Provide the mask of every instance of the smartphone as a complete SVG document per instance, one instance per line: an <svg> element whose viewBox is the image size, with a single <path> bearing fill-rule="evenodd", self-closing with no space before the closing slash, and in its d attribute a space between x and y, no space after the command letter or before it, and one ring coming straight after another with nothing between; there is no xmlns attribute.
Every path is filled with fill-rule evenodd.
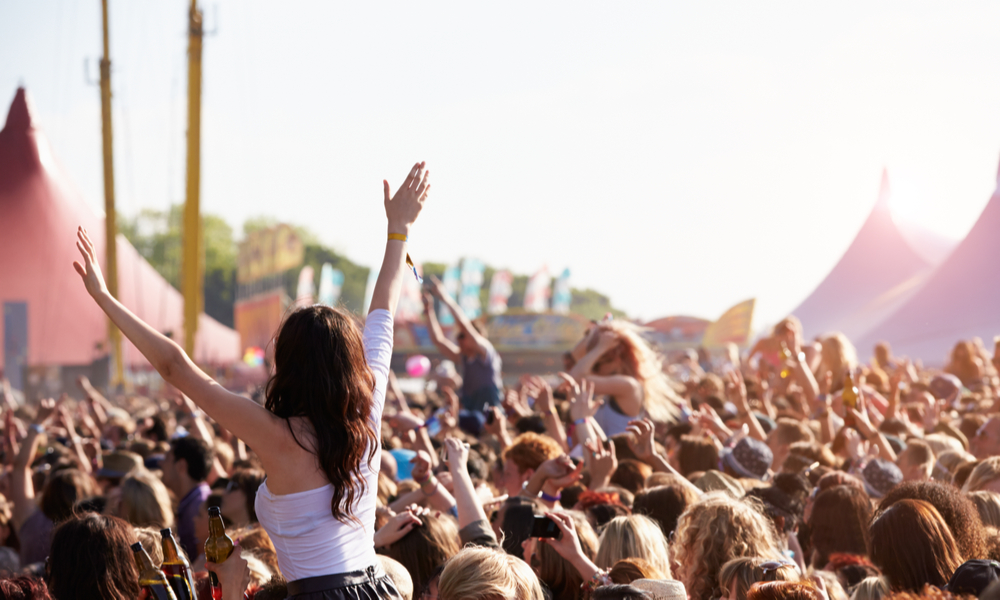
<svg viewBox="0 0 1000 600"><path fill-rule="evenodd" d="M537 538L558 538L560 535L560 530L553 520L546 516L535 516L533 523L530 537Z"/></svg>
<svg viewBox="0 0 1000 600"><path fill-rule="evenodd" d="M436 413L426 420L426 425L428 434L432 437L436 436L440 433L441 429L441 424Z"/></svg>
<svg viewBox="0 0 1000 600"><path fill-rule="evenodd" d="M495 412L491 409L487 409L485 416L485 423L488 425L492 425L495 421L496 417Z"/></svg>

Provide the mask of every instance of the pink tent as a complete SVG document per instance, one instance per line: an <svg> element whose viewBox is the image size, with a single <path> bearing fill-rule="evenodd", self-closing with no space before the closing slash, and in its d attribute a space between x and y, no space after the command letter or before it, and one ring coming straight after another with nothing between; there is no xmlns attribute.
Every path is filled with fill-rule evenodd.
<svg viewBox="0 0 1000 600"><path fill-rule="evenodd" d="M998 187L977 221L965 238L927 280L918 292L887 318L860 339L859 348L866 350L883 340L891 343L895 353L921 359L929 365L942 365L957 340L980 337L989 345L993 336L1000 334L1000 172L998 172Z"/></svg>
<svg viewBox="0 0 1000 600"><path fill-rule="evenodd" d="M43 133L33 123L29 101L23 88L18 89L0 137L0 303L4 308L4 318L0 325L0 338L6 341L0 349L0 364L13 365L6 353L21 352L20 365L41 366L89 365L107 354L107 319L87 294L71 265L79 256L75 246L75 230L80 224L89 230L104 263L104 220L93 213L63 174ZM120 299L126 306L159 331L170 334L180 342L183 336L181 294L164 280L121 235L117 241ZM238 334L202 313L194 358L201 363L225 364L240 359L240 342ZM137 367L147 364L135 348L126 342L123 347L126 363Z"/></svg>
<svg viewBox="0 0 1000 600"><path fill-rule="evenodd" d="M927 255L940 254L940 240L929 240L924 232L903 231L893 219L889 205L890 190L887 173L883 171L878 200L851 245L820 285L791 313L801 320L807 338L833 331L841 331L853 341L877 325L917 291L932 272L934 265ZM927 248L915 247L914 244L925 244Z"/></svg>

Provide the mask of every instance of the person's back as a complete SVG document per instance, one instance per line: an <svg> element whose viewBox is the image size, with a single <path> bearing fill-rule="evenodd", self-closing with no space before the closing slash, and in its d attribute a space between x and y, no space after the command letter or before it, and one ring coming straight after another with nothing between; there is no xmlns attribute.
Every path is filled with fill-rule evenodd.
<svg viewBox="0 0 1000 600"><path fill-rule="evenodd" d="M373 537L380 450L379 430L392 350L393 318L404 276L411 272L405 246L409 231L423 206L429 186L424 163L417 163L395 195L390 197L389 182L383 181L388 233L383 263L373 291L363 338L351 315L322 305L294 311L285 321L275 343L275 367L267 388L265 407L223 388L197 367L177 344L137 318L108 293L93 244L84 228L78 230L77 245L83 260L73 265L93 299L163 377L216 421L255 450L268 476L256 495L256 516L273 541L291 595L309 597L398 597L398 592L375 558Z"/></svg>

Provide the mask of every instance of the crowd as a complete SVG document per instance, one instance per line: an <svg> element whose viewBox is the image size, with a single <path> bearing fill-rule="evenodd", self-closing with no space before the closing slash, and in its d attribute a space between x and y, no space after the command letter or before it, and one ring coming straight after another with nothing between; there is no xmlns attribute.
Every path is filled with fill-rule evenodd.
<svg viewBox="0 0 1000 600"><path fill-rule="evenodd" d="M161 374L169 391L157 397L101 392L82 378L78 396L20 402L3 386L3 475L0 481L0 598L139 598L151 595L130 547L139 542L158 568L163 562L162 537L170 529L192 568L198 598L213 598L210 570L224 598L338 598L507 599L876 600L882 598L1000 598L1000 344L991 355L979 339L959 342L943 370L926 369L879 344L868 363L841 333L805 340L795 317L785 319L748 351L657 353L637 326L609 318L595 323L564 359L564 370L504 381L501 359L480 323L470 320L435 279L424 288L429 330L443 360L420 392L405 394L390 369L392 318L403 277L411 276L404 244L430 188L424 164L416 164L395 196L384 185L389 237L370 313L363 322L340 310L314 305L291 313L276 336L269 384L252 394L230 393L194 366L173 342L147 327L107 294L87 233L80 230L78 272L97 303ZM226 561L212 563L205 556L211 509L218 508L236 549ZM456 317L453 337L446 336L435 317L438 302Z"/></svg>

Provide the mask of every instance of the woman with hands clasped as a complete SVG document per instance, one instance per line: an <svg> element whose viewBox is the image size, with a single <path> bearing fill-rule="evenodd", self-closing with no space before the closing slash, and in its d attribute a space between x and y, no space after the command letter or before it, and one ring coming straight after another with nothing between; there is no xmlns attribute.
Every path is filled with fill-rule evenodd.
<svg viewBox="0 0 1000 600"><path fill-rule="evenodd" d="M430 188L424 162L414 165L400 188L391 196L388 181L382 181L388 229L386 248L363 332L348 312L319 305L301 308L288 316L277 336L274 349L274 372L268 382L264 407L223 388L195 365L178 344L143 322L108 293L92 242L84 228L79 228L77 244L83 261L73 265L93 299L168 383L180 390L212 418L256 450L268 476L257 492L255 509L260 522L274 543L280 567L288 581L288 594L303 598L337 598L361 595L396 598L399 592L377 563L373 540L380 452L379 434L393 342L393 317L404 278L410 274L405 264L408 235L423 206Z"/></svg>

